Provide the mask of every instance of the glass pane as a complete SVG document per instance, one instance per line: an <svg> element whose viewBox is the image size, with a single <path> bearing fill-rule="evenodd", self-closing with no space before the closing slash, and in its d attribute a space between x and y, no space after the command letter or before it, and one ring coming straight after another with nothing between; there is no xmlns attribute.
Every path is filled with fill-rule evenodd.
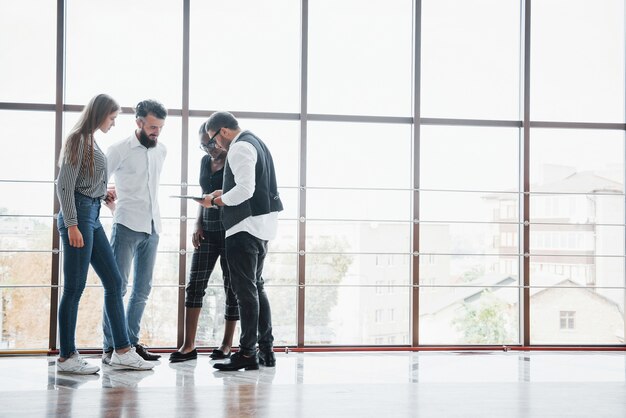
<svg viewBox="0 0 626 418"><path fill-rule="evenodd" d="M171 197L173 196L181 194L181 187L178 185L164 185L162 182L159 188L159 206L161 213L162 223L165 218L180 220L181 205L186 205L188 213L193 213L193 219L195 219L196 212L199 205L195 201L187 199L182 199ZM192 191L188 190L189 195ZM176 248L178 245L176 239Z"/></svg>
<svg viewBox="0 0 626 418"><path fill-rule="evenodd" d="M21 180L50 181L54 178L55 162L55 142L54 113L48 112L11 111L3 109L0 113L0 135L8 142L11 137L10 146L3 147L2 154L2 164L0 164L0 179L5 180L17 179ZM20 199L4 195L3 201L7 202ZM2 71L13 66L5 65ZM0 83L5 79L3 75L0 79ZM26 127L37 127L36 129L24 128Z"/></svg>
<svg viewBox="0 0 626 418"><path fill-rule="evenodd" d="M419 320L420 344L449 344L453 345L472 344L515 344L519 343L518 323L519 319L519 289L493 286L488 288L478 287L455 287L431 289L420 289L420 313Z"/></svg>
<svg viewBox="0 0 626 418"><path fill-rule="evenodd" d="M625 100L624 69L624 1L591 2L584 0L554 0L533 3L532 10L531 53L531 111L533 119L584 122L624 122L624 104Z"/></svg>
<svg viewBox="0 0 626 418"><path fill-rule="evenodd" d="M331 222L309 221L307 225L306 251L310 253L400 253L406 255L410 253L412 224L406 223L368 222L349 222L345 221Z"/></svg>
<svg viewBox="0 0 626 418"><path fill-rule="evenodd" d="M178 276L179 272L178 268L179 262L179 252L163 252L159 244L159 251L157 254L154 272L153 275L153 285L178 285ZM168 241L166 236L164 241ZM133 276L131 272L131 279Z"/></svg>
<svg viewBox="0 0 626 418"><path fill-rule="evenodd" d="M519 224L482 224L460 223L428 223L422 222L420 226L420 253L471 254L519 254Z"/></svg>
<svg viewBox="0 0 626 418"><path fill-rule="evenodd" d="M2 308L2 315L0 315L0 349L12 350L17 349L48 349L50 306L50 297L51 291L49 287L9 288L0 288L0 308Z"/></svg>
<svg viewBox="0 0 626 418"><path fill-rule="evenodd" d="M53 205L56 198L54 182L53 184L52 178L49 183L41 183L35 182L31 183L17 182L0 182L0 195L5 196L0 204L0 214L4 216L11 215L21 215L43 217L52 216L53 212Z"/></svg>
<svg viewBox="0 0 626 418"><path fill-rule="evenodd" d="M52 239L52 217L46 218L0 216L0 250L7 251L17 250L36 251L50 251Z"/></svg>
<svg viewBox="0 0 626 418"><path fill-rule="evenodd" d="M225 2L213 2L193 1L191 5L190 56L190 107L198 109L233 109L251 111L297 112L299 108L300 52L300 3L288 0L274 0L270 2L253 2L242 0ZM236 25L232 20L236 15Z"/></svg>
<svg viewBox="0 0 626 418"><path fill-rule="evenodd" d="M591 226L595 224L624 224L624 196L620 194L611 195L589 194L570 194L554 195L548 194L530 195L530 218L532 223L536 225L544 224L565 223L578 224Z"/></svg>
<svg viewBox="0 0 626 418"><path fill-rule="evenodd" d="M288 252L294 253L297 251L298 239L297 237L299 224L295 221L289 221L279 220L277 237L269 242L269 252L282 253Z"/></svg>
<svg viewBox="0 0 626 418"><path fill-rule="evenodd" d="M306 286L305 344L354 345L403 345L410 344L409 334L410 324L410 287L391 287L391 292L386 291L382 292L376 287L335 286L327 288Z"/></svg>
<svg viewBox="0 0 626 418"><path fill-rule="evenodd" d="M189 121L188 153L187 157L188 161L187 169L188 183L190 187L195 187L199 191L201 191L199 184L200 168L202 159L206 154L206 152L199 148L200 141L199 130L201 126L208 118L200 118L190 117Z"/></svg>
<svg viewBox="0 0 626 418"><path fill-rule="evenodd" d="M520 1L485 0L466 2L455 0L422 1L421 66L421 111L423 117L493 119L520 119Z"/></svg>
<svg viewBox="0 0 626 418"><path fill-rule="evenodd" d="M306 210L307 218L317 220L321 219L332 220L356 220L379 221L407 221L412 219L412 199L413 193L409 191L387 190L337 190L307 189Z"/></svg>
<svg viewBox="0 0 626 418"><path fill-rule="evenodd" d="M471 292L471 287L482 286L486 287L501 286L514 286L518 284L519 270L519 262L518 257L512 255L490 256L447 255L421 254L420 259L420 285L425 288L456 284L468 286L467 292Z"/></svg>
<svg viewBox="0 0 626 418"><path fill-rule="evenodd" d="M51 276L52 252L9 252L3 248L0 254L0 285L38 285L51 283Z"/></svg>
<svg viewBox="0 0 626 418"><path fill-rule="evenodd" d="M271 286L267 285L266 290L270 303L272 318L272 331L274 338L274 346L293 346L297 344L297 317L297 296L298 288L294 286Z"/></svg>
<svg viewBox="0 0 626 418"><path fill-rule="evenodd" d="M269 252L266 258L263 271L263 277L265 281L266 287L271 287L292 286L298 283L298 255L291 253L277 253Z"/></svg>
<svg viewBox="0 0 626 418"><path fill-rule="evenodd" d="M309 111L315 113L405 116L411 116L412 102L411 98L413 61L412 56L413 10L411 1L391 2L376 0L365 2L354 0L319 0L309 3L308 74L308 101Z"/></svg>
<svg viewBox="0 0 626 418"><path fill-rule="evenodd" d="M183 8L182 3L163 0L140 0L129 3L123 0L112 0L105 6L83 1L67 0L66 5L66 103L85 104L93 95L103 92L111 95L123 106L133 106L141 100L151 98L159 100L168 108L181 108L182 66L182 42ZM98 15L97 19L86 17Z"/></svg>
<svg viewBox="0 0 626 418"><path fill-rule="evenodd" d="M473 222L519 222L519 195L515 193L493 193L471 192L452 192L420 191L420 221L439 221L448 222L452 221Z"/></svg>
<svg viewBox="0 0 626 418"><path fill-rule="evenodd" d="M311 187L348 187L371 188L411 188L411 166L412 158L411 125L401 125L362 123L310 122L307 143L307 185Z"/></svg>
<svg viewBox="0 0 626 418"><path fill-rule="evenodd" d="M0 101L5 102L55 103L56 71L56 2L44 0L28 0L15 3L3 1L0 5L0 62L4 63L0 80ZM21 138L30 131L24 128L18 136L12 138ZM52 135L54 130L49 130Z"/></svg>
<svg viewBox="0 0 626 418"><path fill-rule="evenodd" d="M420 171L420 189L478 190L499 191L517 191L519 187L519 130L514 128L452 127L424 126L421 130Z"/></svg>
<svg viewBox="0 0 626 418"><path fill-rule="evenodd" d="M402 284L408 284L411 280L411 266L412 256L405 254L344 254L340 253L334 254L307 254L306 263L306 285L336 285L340 284L353 286L358 285L392 286ZM320 288L320 292L325 288Z"/></svg>
<svg viewBox="0 0 626 418"><path fill-rule="evenodd" d="M542 291L544 287L560 286L571 287L575 290L580 290L580 292L563 293L564 302L577 304L583 300L570 299L577 295L585 295L589 293L593 295L601 296L604 302L613 304L623 311L625 278L623 257L594 257L592 253L580 256L572 255L555 256L551 255L535 255L530 258L530 281L531 286L537 287L531 294ZM556 292L548 292L552 295ZM556 299L545 299L551 301Z"/></svg>
<svg viewBox="0 0 626 418"><path fill-rule="evenodd" d="M624 131L613 131L558 129L533 129L531 133L531 151L530 155L531 167L531 191L538 192L619 193L623 193L624 171Z"/></svg>
<svg viewBox="0 0 626 418"><path fill-rule="evenodd" d="M557 288L551 287L531 289L530 323L531 335L531 344L624 344L624 321L623 306L597 292L594 288L577 286L569 281L570 288ZM623 301L624 297L624 289L614 291L616 296Z"/></svg>
<svg viewBox="0 0 626 418"><path fill-rule="evenodd" d="M543 225L531 225L530 235L531 239L530 252L535 255L547 254L556 255L620 256L624 255L624 226L600 226L592 224L545 224Z"/></svg>

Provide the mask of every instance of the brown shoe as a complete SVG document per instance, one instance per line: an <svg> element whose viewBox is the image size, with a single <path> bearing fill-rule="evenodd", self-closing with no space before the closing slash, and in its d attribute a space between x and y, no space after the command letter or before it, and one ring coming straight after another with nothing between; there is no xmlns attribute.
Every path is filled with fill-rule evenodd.
<svg viewBox="0 0 626 418"><path fill-rule="evenodd" d="M136 346L135 344L136 353L145 360L148 361L154 361L158 360L161 356L161 355L149 352L147 347L145 345L141 344L137 344Z"/></svg>

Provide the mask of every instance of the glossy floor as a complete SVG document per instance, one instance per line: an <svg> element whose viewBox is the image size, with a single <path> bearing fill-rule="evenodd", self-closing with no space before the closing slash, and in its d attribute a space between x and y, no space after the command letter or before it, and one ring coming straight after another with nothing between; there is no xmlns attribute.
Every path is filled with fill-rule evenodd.
<svg viewBox="0 0 626 418"><path fill-rule="evenodd" d="M451 352L317 353L277 353L277 368L262 367L257 371L219 372L212 368L213 362L204 354L194 361L172 364L167 361L167 355L149 372L115 370L105 365L97 375L84 376L56 374L54 357L38 356L0 356L0 417L42 417L46 416L107 417L192 417L196 416L229 417L452 417L626 417L626 354L621 352L511 352ZM100 365L99 356L87 356L89 363Z"/></svg>

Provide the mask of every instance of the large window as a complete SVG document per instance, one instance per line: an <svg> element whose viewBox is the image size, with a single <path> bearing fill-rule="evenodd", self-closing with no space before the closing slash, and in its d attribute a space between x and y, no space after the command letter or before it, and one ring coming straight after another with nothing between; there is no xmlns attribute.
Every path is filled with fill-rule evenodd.
<svg viewBox="0 0 626 418"><path fill-rule="evenodd" d="M198 128L214 110L229 110L266 142L273 153L284 210L280 213L278 237L270 242L264 277L272 308L276 346L325 346L624 345L624 307L626 283L625 13L623 0L561 0L534 2L519 0L400 0L363 2L354 0L204 2L199 0L110 2L104 7L77 0L27 0L0 5L0 67L0 135L5 143L0 164L0 351L57 349L56 316L63 285L63 255L55 229L57 159L65 136L76 122L82 106L97 93L110 93L123 107L112 131L95 136L102 149L134 133L133 107L146 97L160 100L170 111L160 140L169 148L158 195L163 222L153 290L144 314L141 340L151 346L172 348L181 344L184 295L193 249L191 238L198 205L169 195L200 192L198 176L203 152L198 147ZM224 322L222 273L218 265L210 280L199 321L197 345L210 348L220 343ZM80 305L77 344L82 348L100 348L103 288L92 270ZM112 215L103 207L100 219L110 236Z"/></svg>

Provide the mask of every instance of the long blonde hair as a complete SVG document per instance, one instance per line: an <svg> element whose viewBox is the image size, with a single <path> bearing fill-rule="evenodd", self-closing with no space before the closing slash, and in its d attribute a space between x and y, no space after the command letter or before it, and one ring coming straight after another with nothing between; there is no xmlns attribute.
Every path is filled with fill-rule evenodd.
<svg viewBox="0 0 626 418"><path fill-rule="evenodd" d="M88 166L90 174L94 174L94 140L93 135L97 129L101 126L110 114L119 110L120 106L113 98L105 94L100 94L93 97L85 107L82 112L79 119L69 134L61 152L59 160L59 167L64 162L76 166L79 160L78 152L81 141L85 142L83 149L83 163Z"/></svg>

